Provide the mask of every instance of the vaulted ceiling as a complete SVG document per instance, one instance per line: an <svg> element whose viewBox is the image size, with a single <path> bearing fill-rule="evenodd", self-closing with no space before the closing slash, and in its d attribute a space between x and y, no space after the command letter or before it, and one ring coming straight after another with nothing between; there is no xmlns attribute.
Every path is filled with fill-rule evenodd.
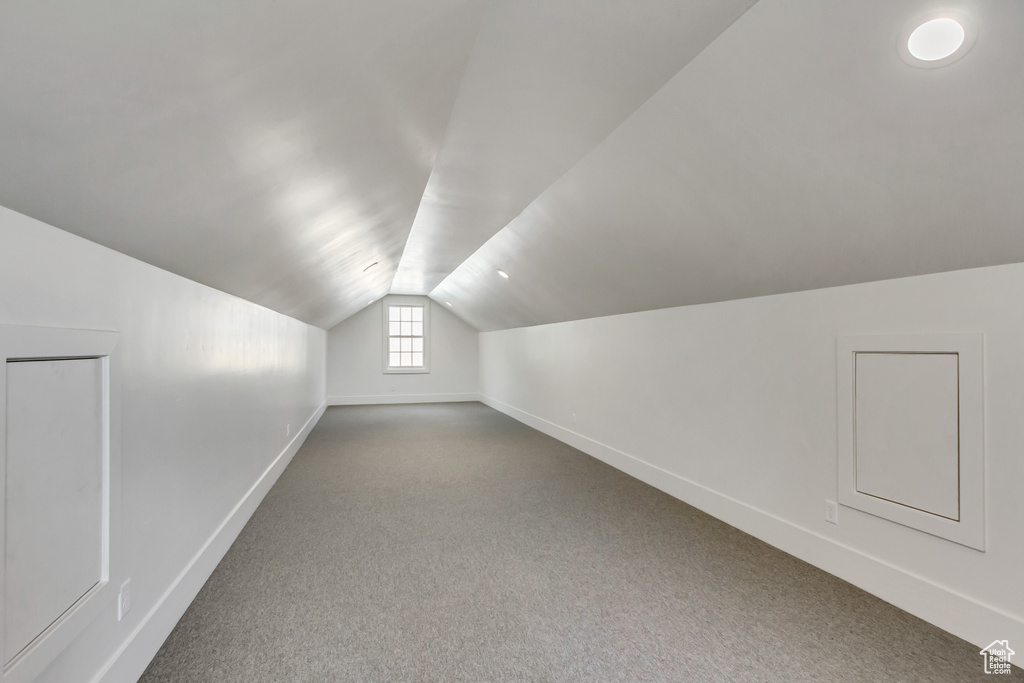
<svg viewBox="0 0 1024 683"><path fill-rule="evenodd" d="M10 0L0 4L0 204L190 278L327 329L387 293L427 294L479 329L486 330L792 291L1024 260L1024 3L1013 0L906 1L736 0L291 0L37 2ZM978 37L966 56L943 68L918 68L901 59L897 43L914 22L938 8L951 8L967 17Z"/></svg>

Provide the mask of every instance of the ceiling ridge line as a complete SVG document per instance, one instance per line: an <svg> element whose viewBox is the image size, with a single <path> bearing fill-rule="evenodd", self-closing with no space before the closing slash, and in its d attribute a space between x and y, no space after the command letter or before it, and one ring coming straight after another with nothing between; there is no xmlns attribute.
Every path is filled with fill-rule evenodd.
<svg viewBox="0 0 1024 683"><path fill-rule="evenodd" d="M457 266L453 269L433 288L426 295L434 299L434 293L450 279L452 275L478 254L490 243L517 221L536 203L569 175L574 170L591 156L663 91L673 81L707 50L712 45L755 6L761 0L753 0L746 9L736 15L712 40L708 42L669 77L655 90L585 153L530 201L507 223L495 232Z"/></svg>

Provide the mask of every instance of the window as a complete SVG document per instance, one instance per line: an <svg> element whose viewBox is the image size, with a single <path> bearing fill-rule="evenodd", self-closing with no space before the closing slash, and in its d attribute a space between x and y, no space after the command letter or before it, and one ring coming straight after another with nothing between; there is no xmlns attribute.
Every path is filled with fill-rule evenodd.
<svg viewBox="0 0 1024 683"><path fill-rule="evenodd" d="M429 327L429 303L422 300L392 299L384 303L384 322L385 330L384 373L429 373L429 358L427 346L427 339Z"/></svg>
<svg viewBox="0 0 1024 683"><path fill-rule="evenodd" d="M390 368L404 368L423 367L423 306L388 305L389 344L388 342L389 357L388 364Z"/></svg>

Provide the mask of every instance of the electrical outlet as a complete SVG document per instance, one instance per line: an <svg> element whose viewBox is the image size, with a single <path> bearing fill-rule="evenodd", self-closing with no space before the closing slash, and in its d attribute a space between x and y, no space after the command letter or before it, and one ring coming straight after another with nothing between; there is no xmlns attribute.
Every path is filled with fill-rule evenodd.
<svg viewBox="0 0 1024 683"><path fill-rule="evenodd" d="M577 421L576 414L577 413L573 413L571 414L572 424L574 424L575 425Z"/></svg>
<svg viewBox="0 0 1024 683"><path fill-rule="evenodd" d="M289 437L290 435L291 425L289 424L287 424L286 429L286 437Z"/></svg>
<svg viewBox="0 0 1024 683"><path fill-rule="evenodd" d="M833 524L838 524L838 505L833 501L825 500L825 520Z"/></svg>
<svg viewBox="0 0 1024 683"><path fill-rule="evenodd" d="M130 579L124 581L119 592L118 607L118 621L122 620L129 611L131 607L131 592Z"/></svg>

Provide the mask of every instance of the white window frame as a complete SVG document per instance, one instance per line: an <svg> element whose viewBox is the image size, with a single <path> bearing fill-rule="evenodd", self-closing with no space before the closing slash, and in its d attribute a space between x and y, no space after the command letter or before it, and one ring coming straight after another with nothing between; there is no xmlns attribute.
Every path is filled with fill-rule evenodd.
<svg viewBox="0 0 1024 683"><path fill-rule="evenodd" d="M411 297L389 296L382 301L381 313L383 336L383 374L428 374L430 370L430 299L423 297ZM389 327L389 312L391 306L410 306L423 308L423 366L409 367L398 367L390 365L390 342L392 338Z"/></svg>

